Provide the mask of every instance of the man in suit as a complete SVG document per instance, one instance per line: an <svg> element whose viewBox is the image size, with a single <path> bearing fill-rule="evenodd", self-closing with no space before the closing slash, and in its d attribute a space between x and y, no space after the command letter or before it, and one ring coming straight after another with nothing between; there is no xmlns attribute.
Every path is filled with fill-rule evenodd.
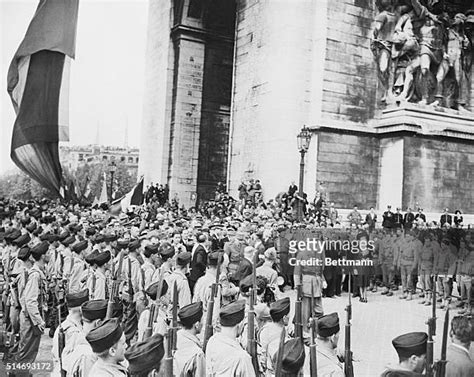
<svg viewBox="0 0 474 377"><path fill-rule="evenodd" d="M275 248L277 252L277 256L279 260L279 268L281 275L285 278L285 283L291 286L291 288L294 288L294 284L293 273L294 268L289 262L289 240L283 235L287 228L284 226L280 226L276 229L278 234L274 242Z"/></svg>
<svg viewBox="0 0 474 377"><path fill-rule="evenodd" d="M391 210L391 205L388 205L387 208L387 212L386 210L383 214L383 222L382 224L383 228L387 229L391 229L394 228L394 215L392 211Z"/></svg>
<svg viewBox="0 0 474 377"><path fill-rule="evenodd" d="M375 229L375 225L377 221L377 216L374 211L374 207L370 207L370 212L366 215L365 219L365 223L366 225L367 223L369 232L371 232Z"/></svg>
<svg viewBox="0 0 474 377"><path fill-rule="evenodd" d="M251 246L246 246L244 249L244 253L243 257L240 262L239 267L237 271L237 275L236 275L239 282L243 280L246 277L252 274L253 270L253 264L254 254L256 250Z"/></svg>
<svg viewBox="0 0 474 377"><path fill-rule="evenodd" d="M404 216L403 221L404 229L407 230L411 229L415 220L415 217L413 213L412 212L410 207L407 208L407 212Z"/></svg>
<svg viewBox="0 0 474 377"><path fill-rule="evenodd" d="M426 223L426 217L424 213L422 208L420 208L419 207L418 212L415 216L415 221L419 222L422 221L424 223Z"/></svg>
<svg viewBox="0 0 474 377"><path fill-rule="evenodd" d="M445 224L448 224L450 227L452 224L452 217L448 212L448 208L445 208L444 212L441 216L440 219L440 223L441 227L445 226Z"/></svg>
<svg viewBox="0 0 474 377"><path fill-rule="evenodd" d="M464 316L457 316L452 319L451 325L450 336L452 340L452 344L449 345L447 353L446 376L455 377L469 377L474 376L474 361L471 357L469 351L471 341L472 327L470 319Z"/></svg>
<svg viewBox="0 0 474 377"><path fill-rule="evenodd" d="M194 290L194 286L199 277L204 276L207 265L207 250L205 244L206 240L206 236L201 233L196 236L197 243L193 246L192 253L192 258L190 267L191 269L189 277L189 284L191 292L195 291Z"/></svg>
<svg viewBox="0 0 474 377"><path fill-rule="evenodd" d="M399 207L397 207L396 212L393 216L394 227L397 228L402 228L404 223L403 222L403 214L400 212L401 208Z"/></svg>

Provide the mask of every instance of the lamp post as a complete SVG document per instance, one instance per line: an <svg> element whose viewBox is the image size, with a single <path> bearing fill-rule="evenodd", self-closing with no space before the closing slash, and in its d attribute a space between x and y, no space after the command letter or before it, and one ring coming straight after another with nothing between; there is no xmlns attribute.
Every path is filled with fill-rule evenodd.
<svg viewBox="0 0 474 377"><path fill-rule="evenodd" d="M117 167L114 161L113 161L109 164L110 180L110 202L112 202L113 189L114 175L117 169Z"/></svg>
<svg viewBox="0 0 474 377"><path fill-rule="evenodd" d="M302 220L304 215L303 206L304 205L303 198L304 194L303 190L304 178L304 157L307 152L308 151L312 135L310 131L305 125L297 136L297 141L298 149L300 153L301 157L300 162L299 189L298 195L300 198L298 203L297 214L297 219L300 223Z"/></svg>

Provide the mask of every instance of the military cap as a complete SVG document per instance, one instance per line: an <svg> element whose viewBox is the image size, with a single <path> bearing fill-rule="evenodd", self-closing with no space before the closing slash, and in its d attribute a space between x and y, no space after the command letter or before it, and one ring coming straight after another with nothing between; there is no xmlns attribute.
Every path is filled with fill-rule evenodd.
<svg viewBox="0 0 474 377"><path fill-rule="evenodd" d="M140 241L135 239L131 241L130 240L128 247L130 252L131 251L136 251L140 246Z"/></svg>
<svg viewBox="0 0 474 377"><path fill-rule="evenodd" d="M392 344L398 353L399 357L408 358L413 355L419 356L427 353L427 345L428 335L424 332L412 332L410 333L404 334L397 337L392 340Z"/></svg>
<svg viewBox="0 0 474 377"><path fill-rule="evenodd" d="M99 319L104 319L106 316L107 308L108 304L108 300L102 299L92 300L84 302L81 306L82 314L83 318L89 321L93 321Z"/></svg>
<svg viewBox="0 0 474 377"><path fill-rule="evenodd" d="M111 233L106 233L104 236L104 241L107 242L113 242L113 241L117 240L117 236L115 234Z"/></svg>
<svg viewBox="0 0 474 377"><path fill-rule="evenodd" d="M177 255L176 261L177 265L181 266L185 266L190 263L191 259L191 253L186 251L187 252L182 252Z"/></svg>
<svg viewBox="0 0 474 377"><path fill-rule="evenodd" d="M125 352L125 357L129 364L128 370L132 374L145 374L154 370L159 371L161 361L164 356L163 336L160 334L156 334L146 339L136 343L129 347Z"/></svg>
<svg viewBox="0 0 474 377"><path fill-rule="evenodd" d="M17 258L23 261L25 261L30 257L31 253L31 249L27 246L23 246L18 252Z"/></svg>
<svg viewBox="0 0 474 377"><path fill-rule="evenodd" d="M98 266L100 267L109 262L111 258L111 254L109 250L107 250L103 252L99 252L97 256L96 256L94 260L97 265Z"/></svg>
<svg viewBox="0 0 474 377"><path fill-rule="evenodd" d="M339 319L338 314L336 312L326 315L323 316L318 319L318 334L323 337L328 337L333 335L339 332L340 330Z"/></svg>
<svg viewBox="0 0 474 377"><path fill-rule="evenodd" d="M145 292L152 300L156 300L157 296L158 288L158 282L156 282L148 286ZM163 279L162 288L160 297L164 296L167 293L168 289L168 285L166 281L166 280Z"/></svg>
<svg viewBox="0 0 474 377"><path fill-rule="evenodd" d="M253 284L253 280L252 275L248 275L240 281L239 287L242 293L248 293Z"/></svg>
<svg viewBox="0 0 474 377"><path fill-rule="evenodd" d="M19 247L21 247L25 245L29 242L31 241L31 236L30 238L29 234L24 234L13 240L13 244Z"/></svg>
<svg viewBox="0 0 474 377"><path fill-rule="evenodd" d="M39 226L31 233L35 236L39 236L43 231L43 228L40 226Z"/></svg>
<svg viewBox="0 0 474 377"><path fill-rule="evenodd" d="M37 227L35 222L31 222L25 227L28 232L32 233L36 228Z"/></svg>
<svg viewBox="0 0 474 377"><path fill-rule="evenodd" d="M58 241L59 239L58 235L50 233L46 235L48 236L42 241L49 241L47 242L52 243Z"/></svg>
<svg viewBox="0 0 474 377"><path fill-rule="evenodd" d="M125 239L119 239L117 242L117 248L120 250L125 249L129 247L129 240Z"/></svg>
<svg viewBox="0 0 474 377"><path fill-rule="evenodd" d="M217 266L221 257L221 256L220 252L216 251L217 252L213 252L209 254L208 255L208 265L211 266Z"/></svg>
<svg viewBox="0 0 474 377"><path fill-rule="evenodd" d="M195 323L201 320L203 314L203 310L202 301L199 301L185 306L179 310L178 315L181 323L186 327L191 327Z"/></svg>
<svg viewBox="0 0 474 377"><path fill-rule="evenodd" d="M16 239L21 236L21 231L17 229L11 229L10 231L5 234L5 239L8 241L12 241Z"/></svg>
<svg viewBox="0 0 474 377"><path fill-rule="evenodd" d="M245 310L245 300L239 300L230 303L222 307L219 315L220 317L220 322L222 326L227 327L232 327L236 325L241 322L244 318Z"/></svg>
<svg viewBox="0 0 474 377"><path fill-rule="evenodd" d="M159 248L159 252L161 256L170 258L170 257L174 256L175 252L175 251L171 244L167 243L163 243Z"/></svg>
<svg viewBox="0 0 474 377"><path fill-rule="evenodd" d="M69 231L66 230L62 232L59 235L59 241L62 241L69 237L70 235Z"/></svg>
<svg viewBox="0 0 474 377"><path fill-rule="evenodd" d="M303 343L300 338L294 338L296 339L291 339L285 342L283 347L282 364L282 371L285 373L290 373L294 374L299 372L304 365L305 355L304 347Z"/></svg>
<svg viewBox="0 0 474 377"><path fill-rule="evenodd" d="M92 236L96 233L96 229L91 227L89 228L87 228L86 231L86 236Z"/></svg>
<svg viewBox="0 0 474 377"><path fill-rule="evenodd" d="M278 300L275 302L271 303L270 308L270 315L273 321L276 322L282 319L284 316L289 314L290 308L290 301L289 297L285 297L285 298Z"/></svg>
<svg viewBox="0 0 474 377"><path fill-rule="evenodd" d="M152 255L157 253L158 251L158 244L150 244L146 246L144 251L144 255L148 258Z"/></svg>
<svg viewBox="0 0 474 377"><path fill-rule="evenodd" d="M46 241L44 241L40 243L31 248L31 254L34 255L45 255L49 248L49 243Z"/></svg>
<svg viewBox="0 0 474 377"><path fill-rule="evenodd" d="M278 231L276 232L280 232L279 233L287 230L286 226L284 225L279 225L276 230Z"/></svg>
<svg viewBox="0 0 474 377"><path fill-rule="evenodd" d="M96 244L104 242L104 238L105 239L103 235L99 233L100 234L98 234L94 237L94 241Z"/></svg>
<svg viewBox="0 0 474 377"><path fill-rule="evenodd" d="M80 232L79 231L82 229L82 225L80 224L71 224L69 227L70 231L74 233Z"/></svg>
<svg viewBox="0 0 474 377"><path fill-rule="evenodd" d="M71 250L75 252L75 253L79 253L87 248L88 244L89 243L85 240L78 242L71 247Z"/></svg>
<svg viewBox="0 0 474 377"><path fill-rule="evenodd" d="M86 341L87 340L91 346L93 352L98 353L104 352L110 348L118 342L122 336L123 332L118 319L113 318L108 320L107 320L99 326L91 330L86 337Z"/></svg>
<svg viewBox="0 0 474 377"><path fill-rule="evenodd" d="M68 246L74 243L76 239L75 238L74 236L69 236L66 238L61 241L60 241L64 246Z"/></svg>
<svg viewBox="0 0 474 377"><path fill-rule="evenodd" d="M89 295L88 288L84 290L76 293L68 293L66 296L66 300L68 308L72 308L81 306L84 303L89 300Z"/></svg>
<svg viewBox="0 0 474 377"><path fill-rule="evenodd" d="M92 265L96 263L96 258L100 253L100 251L96 249L95 249L85 257L85 261L90 265Z"/></svg>

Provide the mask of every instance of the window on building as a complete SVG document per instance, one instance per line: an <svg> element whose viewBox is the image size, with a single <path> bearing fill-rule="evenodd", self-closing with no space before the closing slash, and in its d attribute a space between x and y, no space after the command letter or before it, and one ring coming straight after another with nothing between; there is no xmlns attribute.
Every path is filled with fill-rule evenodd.
<svg viewBox="0 0 474 377"><path fill-rule="evenodd" d="M124 156L123 155L120 159L121 162L125 162L125 160L126 160Z"/></svg>
<svg viewBox="0 0 474 377"><path fill-rule="evenodd" d="M137 164L139 162L139 158L137 156L136 161Z"/></svg>
<svg viewBox="0 0 474 377"><path fill-rule="evenodd" d="M84 155L83 154L79 154L78 157L78 161L83 161L84 159Z"/></svg>
<svg viewBox="0 0 474 377"><path fill-rule="evenodd" d="M133 163L133 157L129 157L128 160L129 163Z"/></svg>
<svg viewBox="0 0 474 377"><path fill-rule="evenodd" d="M104 155L102 158L103 160L107 160L108 159L107 156Z"/></svg>

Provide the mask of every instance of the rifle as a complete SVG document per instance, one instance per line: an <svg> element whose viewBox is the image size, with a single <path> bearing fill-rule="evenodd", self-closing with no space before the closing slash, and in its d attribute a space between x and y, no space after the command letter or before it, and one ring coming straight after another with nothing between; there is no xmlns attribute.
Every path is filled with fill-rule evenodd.
<svg viewBox="0 0 474 377"><path fill-rule="evenodd" d="M446 365L447 361L446 359L447 343L449 323L449 307L448 307L445 314L442 343L441 354L441 358L436 364L436 376L439 377L446 377Z"/></svg>
<svg viewBox="0 0 474 377"><path fill-rule="evenodd" d="M129 254L128 261L128 291L129 301L129 305L131 305L133 301L134 292L132 282L132 274L131 267L132 269L131 263L131 259Z"/></svg>
<svg viewBox="0 0 474 377"><path fill-rule="evenodd" d="M177 348L177 338L178 322L177 318L178 308L178 294L177 283L175 280L174 284L173 293L173 305L172 312L171 341L171 350L176 352Z"/></svg>
<svg viewBox="0 0 474 377"><path fill-rule="evenodd" d="M352 361L351 340L351 322L352 316L351 293L351 275L349 272L348 277L349 279L348 283L349 299L348 304L346 308L347 316L347 320L345 328L345 345L344 366L344 371L345 377L354 377L354 374Z"/></svg>
<svg viewBox="0 0 474 377"><path fill-rule="evenodd" d="M96 287L96 275L94 269L92 269L92 283L90 295L90 300L94 300L95 291Z"/></svg>
<svg viewBox="0 0 474 377"><path fill-rule="evenodd" d="M310 321L310 334L311 334L310 338L311 342L310 347L310 376L313 377L317 377L317 351L316 346L315 339L317 332L317 319L315 318L311 318Z"/></svg>
<svg viewBox="0 0 474 377"><path fill-rule="evenodd" d="M433 338L436 334L436 278L434 275L432 278L432 316L427 320L428 330L427 352L426 361L426 377L434 377L434 342Z"/></svg>
<svg viewBox="0 0 474 377"><path fill-rule="evenodd" d="M121 273L122 266L124 254L121 250L120 254L118 267L116 271L112 271L113 279L111 293L109 297L109 299L107 309L106 319L108 319L112 318L114 308L115 298L118 294L119 285L120 283L119 276Z"/></svg>
<svg viewBox="0 0 474 377"><path fill-rule="evenodd" d="M65 335L64 330L61 325L61 301L58 297L57 305L57 316L58 338L58 351L59 361L60 371L61 377L66 377L67 373L63 370L62 365L63 367L62 360L62 353L65 347ZM59 297L60 292L58 290L58 295Z"/></svg>
<svg viewBox="0 0 474 377"><path fill-rule="evenodd" d="M217 297L217 293L220 274L220 259L217 266L215 283L212 284L211 289L211 296L207 306L206 323L204 332L203 347L203 351L205 352L208 341L213 334L213 322L212 324L215 301L215 297Z"/></svg>
<svg viewBox="0 0 474 377"><path fill-rule="evenodd" d="M258 375L259 371L257 355L257 348L255 336L255 311L254 306L256 302L256 294L257 290L256 277L256 252L254 258L254 262L252 268L252 286L249 291L249 303L248 322L248 326L247 351L250 355L252 359L252 363L255 371L255 374Z"/></svg>
<svg viewBox="0 0 474 377"><path fill-rule="evenodd" d="M177 331L177 317L178 295L177 284L175 280L173 290L173 307L172 312L173 310L172 326L168 328L167 334L166 351L166 357L164 360L164 371L165 377L173 377L173 359L174 341L175 325ZM157 292L157 299L160 294L162 292Z"/></svg>
<svg viewBox="0 0 474 377"><path fill-rule="evenodd" d="M285 328L282 328L280 339L279 346L277 354L275 372L275 377L281 377L282 375L282 369L283 351L285 340L285 336L286 336L285 332Z"/></svg>
<svg viewBox="0 0 474 377"><path fill-rule="evenodd" d="M156 302L151 304L147 327L144 334L144 339L147 339L152 336L153 330L153 325L157 314L159 310L159 302L163 285L163 280L164 278L162 273L160 273L158 284L158 288L157 293Z"/></svg>
<svg viewBox="0 0 474 377"><path fill-rule="evenodd" d="M294 323L295 327L295 337L300 337L298 338L303 339L303 333L302 312L302 274L300 269L299 278L299 283L297 286L297 299L295 303L295 319Z"/></svg>
<svg viewBox="0 0 474 377"><path fill-rule="evenodd" d="M146 294L145 283L145 272L143 268L140 268L141 272L141 279L142 281L141 288L143 296L144 304L146 308L148 305L148 299Z"/></svg>

